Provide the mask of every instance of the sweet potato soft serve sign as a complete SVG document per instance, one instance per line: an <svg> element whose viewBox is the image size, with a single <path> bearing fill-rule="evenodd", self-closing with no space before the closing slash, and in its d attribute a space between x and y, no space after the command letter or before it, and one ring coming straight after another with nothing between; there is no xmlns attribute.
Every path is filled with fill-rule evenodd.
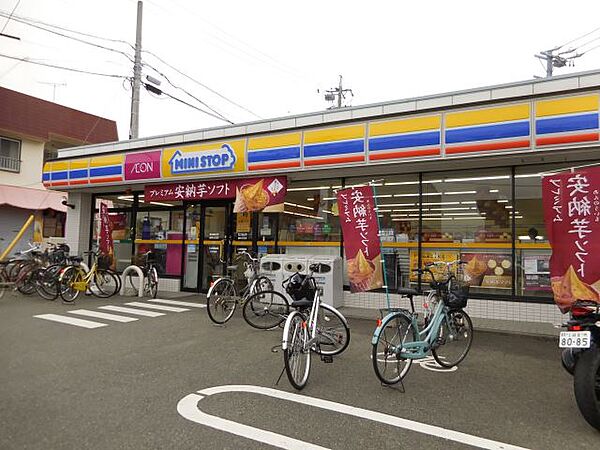
<svg viewBox="0 0 600 450"><path fill-rule="evenodd" d="M568 311L575 301L582 300L600 303L600 265L596 262L600 253L600 167L587 169L545 176L542 181L544 214L546 228L552 249L550 265L551 284L555 301L563 313Z"/></svg>
<svg viewBox="0 0 600 450"><path fill-rule="evenodd" d="M347 267L351 292L360 292L379 288L383 286L383 277L381 261L379 230L375 208L375 203L372 186L354 188L338 191L337 198L340 222L344 239L344 245L347 262Z"/></svg>

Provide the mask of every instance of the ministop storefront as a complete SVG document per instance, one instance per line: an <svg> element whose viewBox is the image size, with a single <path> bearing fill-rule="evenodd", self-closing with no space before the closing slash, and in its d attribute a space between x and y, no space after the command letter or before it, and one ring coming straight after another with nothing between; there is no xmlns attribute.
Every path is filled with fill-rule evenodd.
<svg viewBox="0 0 600 450"><path fill-rule="evenodd" d="M205 292L211 280L223 271L223 262L242 249L264 254L343 256L343 238L340 231L336 195L338 189L372 182L376 190L383 253L389 287L414 285L411 269L433 260L465 259L472 282L469 309L474 317L535 322L555 322L560 315L552 303L549 274L550 250L542 214L541 174L599 162L599 115L600 71L572 75L483 88L466 91L123 142L65 149L60 151L58 160L45 164L43 184L69 192L69 200L76 208L68 211L66 240L79 253L96 244L99 201L109 205L118 270L122 270L134 257L152 249L157 254L162 289ZM382 307L386 298L381 292L345 293L345 305L369 308ZM261 212L244 212L244 201L260 206Z"/></svg>

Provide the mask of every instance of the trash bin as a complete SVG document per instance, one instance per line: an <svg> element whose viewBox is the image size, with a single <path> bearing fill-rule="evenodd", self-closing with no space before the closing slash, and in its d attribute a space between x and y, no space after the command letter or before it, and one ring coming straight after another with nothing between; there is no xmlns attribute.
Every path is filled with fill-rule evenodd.
<svg viewBox="0 0 600 450"><path fill-rule="evenodd" d="M267 277L273 285L273 288L277 291L282 291L282 283L284 279L283 270L283 257L286 255L276 254L269 254L264 256L260 259L259 274Z"/></svg>
<svg viewBox="0 0 600 450"><path fill-rule="evenodd" d="M318 286L321 288L321 298L323 302L328 304L337 308L343 306L343 262L341 257L337 256L308 256L308 265L315 263L321 263L321 271L313 274Z"/></svg>

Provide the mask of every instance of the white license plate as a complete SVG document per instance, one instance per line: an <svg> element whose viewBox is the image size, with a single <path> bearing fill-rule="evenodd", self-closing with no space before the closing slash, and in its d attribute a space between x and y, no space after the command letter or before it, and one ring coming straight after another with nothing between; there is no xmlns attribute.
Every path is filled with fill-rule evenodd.
<svg viewBox="0 0 600 450"><path fill-rule="evenodd" d="M560 332L559 343L559 348L590 348L591 342L591 335L590 331L576 331L572 332Z"/></svg>

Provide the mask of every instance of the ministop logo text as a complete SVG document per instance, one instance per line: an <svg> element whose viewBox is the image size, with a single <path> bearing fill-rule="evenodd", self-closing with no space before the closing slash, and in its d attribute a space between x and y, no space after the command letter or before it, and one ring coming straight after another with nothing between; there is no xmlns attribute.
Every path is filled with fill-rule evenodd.
<svg viewBox="0 0 600 450"><path fill-rule="evenodd" d="M192 173L210 171L224 171L233 169L236 162L236 155L232 148L227 144L223 144L219 149L190 152L184 152L177 150L168 162L171 170L172 174Z"/></svg>

